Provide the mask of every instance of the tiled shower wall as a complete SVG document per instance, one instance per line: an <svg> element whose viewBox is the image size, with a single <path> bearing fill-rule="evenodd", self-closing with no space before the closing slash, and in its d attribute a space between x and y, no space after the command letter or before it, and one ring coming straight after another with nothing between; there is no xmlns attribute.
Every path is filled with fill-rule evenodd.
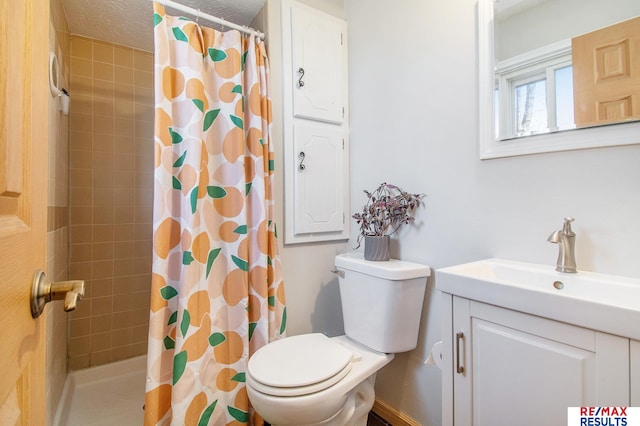
<svg viewBox="0 0 640 426"><path fill-rule="evenodd" d="M78 369L107 363L146 353L148 329L152 242L153 158L153 53L72 35L70 64L71 70L70 166L69 170L70 208L70 278L86 280L86 296L71 314L68 345L69 369Z"/></svg>

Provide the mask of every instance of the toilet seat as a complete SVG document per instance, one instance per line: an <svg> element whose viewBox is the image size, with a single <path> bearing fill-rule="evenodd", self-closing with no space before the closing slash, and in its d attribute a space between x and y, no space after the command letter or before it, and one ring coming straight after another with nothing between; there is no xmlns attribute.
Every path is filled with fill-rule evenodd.
<svg viewBox="0 0 640 426"><path fill-rule="evenodd" d="M321 391L330 387L342 380L351 370L354 353L335 341L320 333L314 333L290 337L273 342L259 349L249 360L247 371L247 380L256 391L273 396L299 396Z"/></svg>

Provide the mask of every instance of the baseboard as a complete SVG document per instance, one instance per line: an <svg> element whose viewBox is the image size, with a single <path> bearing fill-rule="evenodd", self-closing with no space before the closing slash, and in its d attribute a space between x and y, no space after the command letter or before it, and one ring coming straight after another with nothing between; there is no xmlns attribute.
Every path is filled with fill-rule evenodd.
<svg viewBox="0 0 640 426"><path fill-rule="evenodd" d="M372 410L374 412L385 420L389 423L394 426L421 426L418 422L414 420L405 414L392 407L387 403L376 398Z"/></svg>

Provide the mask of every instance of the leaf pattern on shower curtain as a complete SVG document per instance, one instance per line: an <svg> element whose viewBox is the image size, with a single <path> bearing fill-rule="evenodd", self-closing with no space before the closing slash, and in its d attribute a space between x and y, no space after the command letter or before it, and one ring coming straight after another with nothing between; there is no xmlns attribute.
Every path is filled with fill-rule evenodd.
<svg viewBox="0 0 640 426"><path fill-rule="evenodd" d="M284 290L273 209L273 147L271 143L271 102L268 96L268 63L263 42L234 31L222 32L200 26L188 19L166 15L163 6L154 2L155 62L155 156L153 264L145 413L145 425L201 425L262 424L261 418L250 409L245 384L246 365L249 357L264 344L284 336L286 321Z"/></svg>

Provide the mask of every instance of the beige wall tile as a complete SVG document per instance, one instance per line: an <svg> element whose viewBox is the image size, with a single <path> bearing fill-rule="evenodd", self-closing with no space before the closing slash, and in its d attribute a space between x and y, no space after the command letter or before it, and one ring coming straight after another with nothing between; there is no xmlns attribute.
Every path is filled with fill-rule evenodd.
<svg viewBox="0 0 640 426"><path fill-rule="evenodd" d="M113 115L109 116L101 116L93 115L93 130L94 134L105 134L114 135L114 128L115 124Z"/></svg>
<svg viewBox="0 0 640 426"><path fill-rule="evenodd" d="M92 362L95 352L99 352L101 351L108 350L111 344L111 332L106 332L104 333L92 334L90 338L90 349L92 356Z"/></svg>
<svg viewBox="0 0 640 426"><path fill-rule="evenodd" d="M70 149L75 150L85 150L92 151L92 132L72 131L70 133ZM90 168L91 164L87 164L87 168Z"/></svg>
<svg viewBox="0 0 640 426"><path fill-rule="evenodd" d="M93 75L93 64L91 60L85 59L78 57L71 57L71 66L73 70L75 76L82 77L86 77L91 78Z"/></svg>
<svg viewBox="0 0 640 426"><path fill-rule="evenodd" d="M121 294L114 294L113 299L113 312L130 312L130 322L132 320L132 316L131 312L133 305L131 298L131 294ZM114 283L114 287L118 281L117 279ZM129 324L131 327L131 322Z"/></svg>
<svg viewBox="0 0 640 426"><path fill-rule="evenodd" d="M132 68L134 64L133 49L131 48L116 45L114 48L114 63L120 66Z"/></svg>
<svg viewBox="0 0 640 426"><path fill-rule="evenodd" d="M114 204L116 207L123 206L134 206L134 192L129 188L116 188L114 191Z"/></svg>
<svg viewBox="0 0 640 426"><path fill-rule="evenodd" d="M78 188L91 187L93 186L93 173L92 169L88 168L72 168L69 172L69 187L74 187ZM88 167L91 163L83 163L80 158L76 161L81 166L86 164Z"/></svg>
<svg viewBox="0 0 640 426"><path fill-rule="evenodd" d="M70 266L69 279L77 279L84 280L90 283L92 274L92 267L91 262L85 262L81 263L71 263ZM90 313L90 306L87 302L83 304L78 304L78 306L74 312L79 311L79 312ZM83 317L84 315L79 315L74 317ZM90 287L88 284L86 287Z"/></svg>
<svg viewBox="0 0 640 426"><path fill-rule="evenodd" d="M83 169L90 168L92 163L93 156L91 151L81 150L74 150L76 149L70 151L70 164L71 169Z"/></svg>
<svg viewBox="0 0 640 426"><path fill-rule="evenodd" d="M114 85L113 81L104 80L96 79L92 79L92 95L100 97L114 97Z"/></svg>
<svg viewBox="0 0 640 426"><path fill-rule="evenodd" d="M145 71L137 69L134 69L134 85L138 87L147 88L153 88L153 73L150 71Z"/></svg>
<svg viewBox="0 0 640 426"><path fill-rule="evenodd" d="M134 76L133 69L129 67L117 66L116 64L114 71L114 82L129 85L134 85Z"/></svg>
<svg viewBox="0 0 640 426"><path fill-rule="evenodd" d="M115 224L114 227L114 241L131 241L134 234L135 228L135 224Z"/></svg>
<svg viewBox="0 0 640 426"><path fill-rule="evenodd" d="M91 330L91 334L103 333L112 332L111 315L108 315L94 315L90 318Z"/></svg>
<svg viewBox="0 0 640 426"><path fill-rule="evenodd" d="M106 278L104 279L95 279L91 281L92 293L92 297L111 297L113 293L113 278Z"/></svg>
<svg viewBox="0 0 640 426"><path fill-rule="evenodd" d="M114 134L94 134L93 139L93 148L95 153L100 156L104 153L113 153L115 148L115 142L116 138ZM112 164L105 164L101 161L98 165L102 164L106 167L112 168ZM113 157L108 157L110 158L106 158L107 161L111 161Z"/></svg>
<svg viewBox="0 0 640 426"><path fill-rule="evenodd" d="M70 332L69 337L72 338L87 336L89 335L91 330L90 327L90 318L84 318L80 319L74 319L70 321L69 332Z"/></svg>
<svg viewBox="0 0 640 426"><path fill-rule="evenodd" d="M71 39L71 56L79 57L91 60L92 58L92 48L93 44L91 39L86 38L78 36L73 36Z"/></svg>
<svg viewBox="0 0 640 426"><path fill-rule="evenodd" d="M79 95L85 95L92 96L93 92L93 80L87 77L83 77L72 73L70 80L70 89L72 96ZM75 108L73 98L70 102L70 112L78 112L83 111Z"/></svg>
<svg viewBox="0 0 640 426"><path fill-rule="evenodd" d="M111 357L111 349L107 348L107 349L100 351L93 352L90 354L91 362L91 366L96 366L106 364L112 362L113 360Z"/></svg>
<svg viewBox="0 0 640 426"><path fill-rule="evenodd" d="M99 41L94 40L93 45L93 60L99 62L109 63L113 64L114 60L114 45L110 43Z"/></svg>
<svg viewBox="0 0 640 426"><path fill-rule="evenodd" d="M114 347L111 351L111 358L112 362L113 362L126 359L133 356L133 348L131 345L128 345L124 346Z"/></svg>
<svg viewBox="0 0 640 426"><path fill-rule="evenodd" d="M68 340L68 348L70 353L74 355L85 354L90 353L90 345L91 341L89 336L82 336L84 337L72 338Z"/></svg>
<svg viewBox="0 0 640 426"><path fill-rule="evenodd" d="M132 209L130 206L114 206L114 223L134 223L136 210Z"/></svg>
<svg viewBox="0 0 640 426"><path fill-rule="evenodd" d="M93 111L94 117L97 116L113 119L114 115L115 115L113 98L107 97L93 97ZM109 124L113 127L113 121Z"/></svg>
<svg viewBox="0 0 640 426"><path fill-rule="evenodd" d="M117 117L115 121L115 132L116 136L134 137L135 129L135 120L131 117L123 118L125 117Z"/></svg>
<svg viewBox="0 0 640 426"><path fill-rule="evenodd" d="M114 297L114 312L112 316L112 330L127 330L123 332L132 334L131 319L132 315L130 310L118 311L118 301Z"/></svg>
<svg viewBox="0 0 640 426"><path fill-rule="evenodd" d="M113 260L114 258L114 242L106 242L104 243L93 243L92 247L93 259L94 261ZM112 282L111 280L106 280L108 281L100 284L111 286Z"/></svg>
<svg viewBox="0 0 640 426"><path fill-rule="evenodd" d="M134 50L134 68L140 70L144 70L149 72L153 72L153 53L139 50Z"/></svg>
<svg viewBox="0 0 640 426"><path fill-rule="evenodd" d="M69 238L70 242L77 243L92 242L93 228L91 225L79 225L71 224L69 231ZM90 276L86 277L90 279Z"/></svg>
<svg viewBox="0 0 640 426"><path fill-rule="evenodd" d="M92 77L95 79L113 81L114 79L114 67L113 63L93 62L93 70Z"/></svg>
<svg viewBox="0 0 640 426"><path fill-rule="evenodd" d="M71 116L70 123L70 130L73 131L89 132L90 134L93 130L92 123L92 115L86 114L76 113Z"/></svg>
<svg viewBox="0 0 640 426"><path fill-rule="evenodd" d="M93 237L93 242L99 243L106 242L114 241L114 225L92 225Z"/></svg>
<svg viewBox="0 0 640 426"><path fill-rule="evenodd" d="M111 314L112 312L112 296L106 297L99 297L91 299L91 310L92 316L97 316ZM99 261L95 263L100 263Z"/></svg>
<svg viewBox="0 0 640 426"><path fill-rule="evenodd" d="M70 256L71 262L90 262L92 259L92 251L91 244L87 243L81 244L71 244L71 254Z"/></svg>
<svg viewBox="0 0 640 426"><path fill-rule="evenodd" d="M70 218L71 222L75 225L91 225L93 222L92 207L88 206L74 206L70 208Z"/></svg>
<svg viewBox="0 0 640 426"><path fill-rule="evenodd" d="M110 207L106 207L102 206L103 207L93 207L93 223L97 225L101 225L102 224L106 225L114 223L114 209Z"/></svg>
<svg viewBox="0 0 640 426"><path fill-rule="evenodd" d="M68 363L70 370L77 370L87 368L90 366L90 359L89 354L73 355L70 351L70 355Z"/></svg>
<svg viewBox="0 0 640 426"><path fill-rule="evenodd" d="M91 206L93 199L93 188L70 188L70 202L71 206Z"/></svg>
<svg viewBox="0 0 640 426"><path fill-rule="evenodd" d="M112 346L114 347L131 346L132 342L133 329L127 324L126 328L121 328L117 329L117 331L112 333Z"/></svg>

